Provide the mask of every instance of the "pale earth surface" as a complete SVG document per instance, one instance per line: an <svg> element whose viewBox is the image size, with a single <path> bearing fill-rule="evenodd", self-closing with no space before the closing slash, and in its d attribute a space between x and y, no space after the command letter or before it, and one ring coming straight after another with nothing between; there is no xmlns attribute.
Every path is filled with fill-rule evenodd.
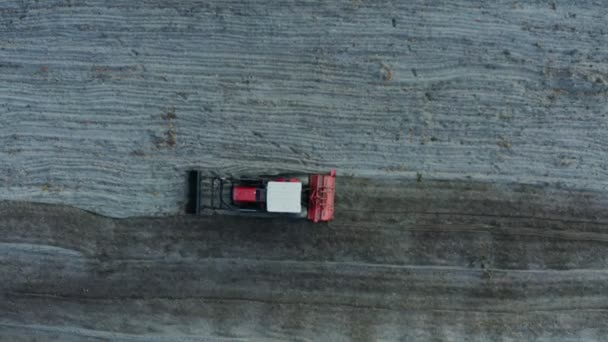
<svg viewBox="0 0 608 342"><path fill-rule="evenodd" d="M608 333L607 164L608 130L608 7L601 1L137 1L5 1L0 4L0 200L0 292L0 340L17 341L145 341L272 340L603 341ZM297 221L184 216L186 170L200 169L209 174L252 174L284 171L321 172L334 167L339 171L337 220L326 226Z"/></svg>

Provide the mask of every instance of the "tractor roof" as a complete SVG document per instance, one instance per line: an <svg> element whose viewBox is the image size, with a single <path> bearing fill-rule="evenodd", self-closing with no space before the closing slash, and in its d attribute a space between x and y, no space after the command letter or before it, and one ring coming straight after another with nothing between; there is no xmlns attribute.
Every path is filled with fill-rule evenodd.
<svg viewBox="0 0 608 342"><path fill-rule="evenodd" d="M283 182L269 181L267 184L266 192L267 212L288 213L301 213L301 202L302 182Z"/></svg>

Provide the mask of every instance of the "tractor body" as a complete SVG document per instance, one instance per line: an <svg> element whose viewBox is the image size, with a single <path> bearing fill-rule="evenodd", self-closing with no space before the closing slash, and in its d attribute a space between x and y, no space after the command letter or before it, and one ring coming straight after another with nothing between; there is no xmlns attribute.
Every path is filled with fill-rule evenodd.
<svg viewBox="0 0 608 342"><path fill-rule="evenodd" d="M191 171L189 175L190 191L187 212L194 214L218 213L270 217L283 217L306 218L313 222L325 222L333 220L334 216L335 186L336 171L332 170L327 174L293 175L263 176L236 178L226 177L205 177L198 171Z"/></svg>

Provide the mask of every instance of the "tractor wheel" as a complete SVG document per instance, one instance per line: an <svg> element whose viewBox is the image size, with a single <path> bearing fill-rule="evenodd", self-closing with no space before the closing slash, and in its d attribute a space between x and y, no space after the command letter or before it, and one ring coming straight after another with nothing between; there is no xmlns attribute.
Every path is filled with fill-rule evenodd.
<svg viewBox="0 0 608 342"><path fill-rule="evenodd" d="M296 175L291 175L287 178L294 178L299 179L302 184L303 187L307 187L309 183L309 176L306 174L298 174Z"/></svg>

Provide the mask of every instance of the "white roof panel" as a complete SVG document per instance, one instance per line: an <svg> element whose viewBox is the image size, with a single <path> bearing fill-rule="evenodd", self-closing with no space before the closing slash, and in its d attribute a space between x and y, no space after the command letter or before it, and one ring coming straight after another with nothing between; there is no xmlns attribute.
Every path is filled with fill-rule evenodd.
<svg viewBox="0 0 608 342"><path fill-rule="evenodd" d="M301 213L301 202L302 182L280 182L270 181L267 183L266 194L266 203L268 212L291 213Z"/></svg>

